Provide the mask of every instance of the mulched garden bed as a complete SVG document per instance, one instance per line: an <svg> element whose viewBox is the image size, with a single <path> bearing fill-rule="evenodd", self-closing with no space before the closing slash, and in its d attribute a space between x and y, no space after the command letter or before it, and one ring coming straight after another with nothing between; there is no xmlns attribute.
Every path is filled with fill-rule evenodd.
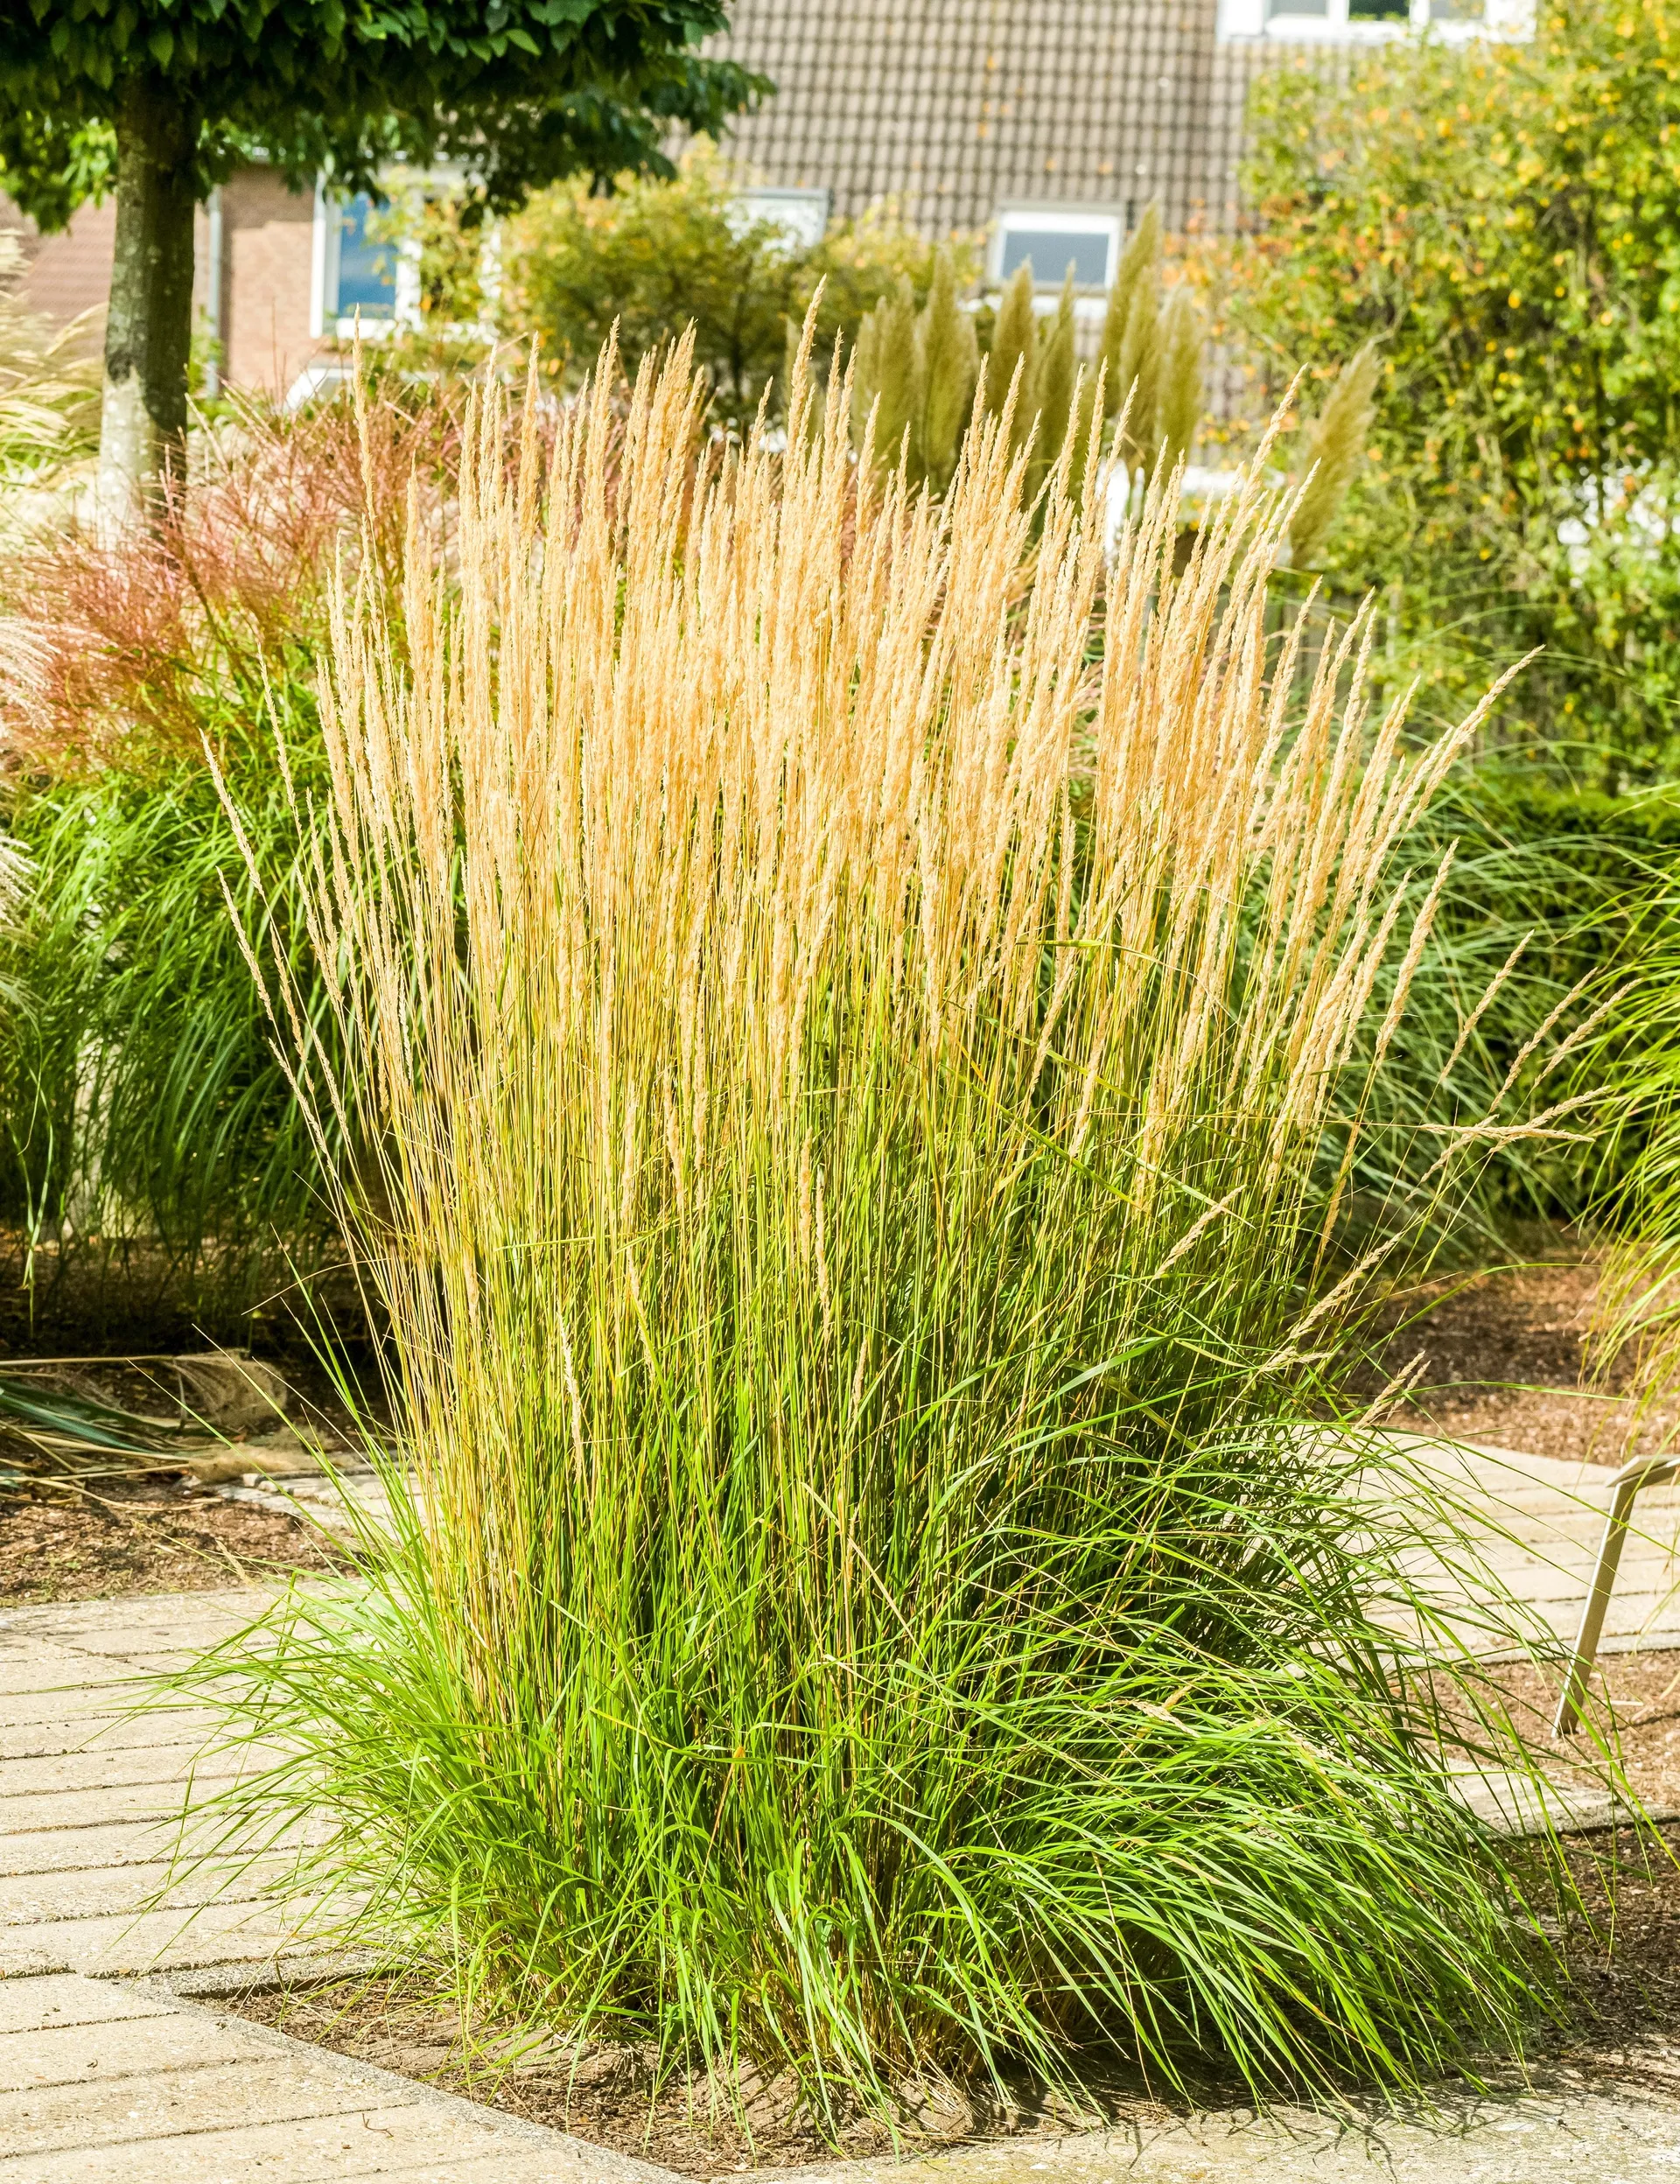
<svg viewBox="0 0 1680 2184"><path fill-rule="evenodd" d="M1680 1404L1670 1399L1642 1410L1631 1394L1632 1364L1625 1358L1600 1372L1591 1352L1600 1284L1600 1264L1584 1247L1557 1231L1536 1238L1536 1264L1429 1282L1390 1299L1379 1321L1379 1341L1362 1381L1373 1394L1423 1352L1423 1378L1410 1401L1389 1418L1393 1425L1535 1455L1616 1466L1657 1446L1680 1421Z"/></svg>
<svg viewBox="0 0 1680 2184"><path fill-rule="evenodd" d="M291 1516L221 1497L213 1490L168 1479L108 1480L94 1488L18 1473L17 1451L0 1452L13 1480L0 1480L0 1606L212 1590L247 1586L298 1569L326 1570L338 1559L312 1526Z"/></svg>
<svg viewBox="0 0 1680 2184"><path fill-rule="evenodd" d="M216 1489L213 1482L256 1481L284 1446L293 1466L310 1463L297 1429L315 1446L354 1452L354 1431L319 1368L292 1357L270 1366L237 1362L197 1341L179 1352L108 1354L76 1343L73 1333L60 1350L43 1343L29 1353L0 1353L0 1603L11 1605L243 1586L298 1569L328 1569L342 1559L315 1526L280 1508ZM77 1423L94 1427L90 1441L77 1440ZM127 1447L101 1444L105 1428Z"/></svg>
<svg viewBox="0 0 1680 2184"><path fill-rule="evenodd" d="M655 2082L650 2051L632 2048L586 2048L578 2062L564 2040L508 2062L493 2038L467 2040L458 2010L419 1980L367 1978L224 1998L217 2006L290 2035L700 2180L888 2153L889 2134L866 2119L851 2118L831 2145L795 2105L790 2080L747 2075L743 2086L746 2129L704 2076ZM1538 2029L1528 2062L1536 2082L1680 2093L1673 2042L1680 2032L1680 1824L1585 1838L1571 1857L1583 1908L1564 1921L1568 2021ZM1083 2114L1021 2092L1018 2106L973 2105L954 2092L906 2105L900 2125L904 2152L930 2152L977 2140L1052 2138L1103 2122L1153 2132L1187 2109L1245 2106L1240 2085L1210 2078L1185 2104L1154 2098L1142 2083L1116 2083L1101 2096L1100 2112ZM1511 2065L1499 2059L1488 2064L1489 2082L1510 2082Z"/></svg>
<svg viewBox="0 0 1680 2184"><path fill-rule="evenodd" d="M248 1994L228 2005L239 2015L700 2179L831 2159L836 2149L794 2104L788 2080L752 2078L741 2090L746 2125L704 2078L655 2082L649 2054L635 2048L586 2049L579 2061L564 2043L509 2063L493 2039L468 2040L454 2006L414 1978L374 1978ZM1424 1384L1394 1423L1542 1455L1615 1464L1653 1440L1666 1418L1647 1418L1638 1435L1625 1376L1595 1388L1588 1351L1598 1279L1596 1266L1566 1239L1549 1241L1550 1262L1418 1291L1390 1310L1391 1337L1372 1371L1386 1375L1423 1348L1429 1355ZM1583 1909L1566 1915L1559 1930L1570 1968L1569 2023L1542 2033L1530 2060L1538 2073L1680 2091L1669 2049L1680 2037L1680 1822L1580 1838L1570 1852ZM1595 1704L1614 1702L1620 1758L1634 1791L1651 1810L1680 1809L1680 1652L1606 1656L1595 1680ZM1021 2096L1018 2108L976 2110L951 2093L905 2108L906 2145L931 2146L1013 2133L1056 2134L1096 2120ZM1557 1673L1512 1665L1495 1671L1520 1722L1544 1750ZM1167 2110L1142 2085L1116 2086L1104 2115L1164 2122ZM888 2133L864 2118L842 2128L837 2152L854 2158L887 2152ZM1235 2097L1233 2088L1199 2088L1211 2101Z"/></svg>
<svg viewBox="0 0 1680 2184"><path fill-rule="evenodd" d="M376 1978L252 1992L219 2000L217 2006L307 2041L691 2177L713 2180L761 2167L780 2167L891 2154L892 2135L879 2124L857 2114L844 2119L836 2141L826 2138L798 2104L792 2078L743 2071L738 2111L702 2074L656 2082L651 2050L633 2047L588 2046L574 2064L574 2049L558 2040L546 2054L530 2048L509 2063L493 2038L467 2040L457 2007L419 1982ZM1059 2100L1021 2089L1018 2104L970 2102L951 2087L905 2094L898 2124L903 2152L932 2152L977 2139L1054 2138L1122 2117L1147 2126L1166 2123L1170 2110L1140 2087L1116 2087L1099 2113L1081 2113Z"/></svg>
<svg viewBox="0 0 1680 2184"><path fill-rule="evenodd" d="M1509 1271L1432 1283L1393 1301L1367 1377L1374 1390L1421 1349L1427 1354L1424 1382L1391 1423L1537 1454L1618 1463L1670 1422L1667 1409L1649 1416L1635 1436L1625 1374L1593 1386L1587 1344L1599 1282L1596 1264L1566 1236L1550 1232L1536 1240L1542 1262ZM71 1480L0 1427L0 1604L217 1588L298 1568L323 1568L333 1558L312 1526L273 1509L227 1500L163 1474L128 1478L107 1466L94 1480ZM21 1300L0 1280L0 1376L13 1359L116 1350L118 1334L133 1348L201 1348L203 1334L158 1317L145 1284L131 1284L140 1303L108 1271L97 1293L89 1270L48 1289L51 1305L32 1327ZM110 1356L78 1369L106 1400L142 1409L156 1406L156 1376ZM312 1422L320 1424L332 1403L305 1352L284 1341L275 1352L289 1380L324 1406Z"/></svg>

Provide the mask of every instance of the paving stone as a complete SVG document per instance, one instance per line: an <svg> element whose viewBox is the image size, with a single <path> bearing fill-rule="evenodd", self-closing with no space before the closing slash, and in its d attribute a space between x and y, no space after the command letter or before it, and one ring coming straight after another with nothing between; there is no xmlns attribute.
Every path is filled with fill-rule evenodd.
<svg viewBox="0 0 1680 2184"><path fill-rule="evenodd" d="M1494 1769L1466 1769L1455 1774L1452 1787L1464 1802L1496 1833L1519 1836L1548 1833L1590 1832L1634 1822L1636 1816L1650 1822L1662 1822L1676 1816L1670 1807L1646 1808L1638 1816L1626 1802L1598 1787L1539 1782L1515 1772Z"/></svg>
<svg viewBox="0 0 1680 2184"><path fill-rule="evenodd" d="M137 1713L127 1709L112 1712L102 1711L68 1719L60 1712L46 1709L38 1713L6 1703L7 1719L0 1725L0 1760L60 1755L88 1749L196 1747L202 1746L218 1726L218 1718L206 1709L182 1708Z"/></svg>
<svg viewBox="0 0 1680 2184"><path fill-rule="evenodd" d="M603 2184L616 2184L616 2180L647 2179L648 2184L682 2184L673 2171L639 2163L608 2166L616 2160L609 2151L577 2140L564 2152L545 2152L521 2159L504 2152L438 2165L429 2161L417 2167L388 2167L375 2173L393 2184L569 2184L569 2180L603 2180ZM341 2172L327 2170L322 2176L337 2176Z"/></svg>
<svg viewBox="0 0 1680 2184"><path fill-rule="evenodd" d="M184 1768L173 1779L106 1786L96 1782L82 1788L49 1788L12 1797L0 1797L0 1842L10 1835L32 1833L40 1830L146 1818L178 1819L186 1807L186 1783ZM214 1774L214 1766L208 1774L201 1771L193 1776L194 1802L201 1803L235 1777Z"/></svg>
<svg viewBox="0 0 1680 2184"><path fill-rule="evenodd" d="M335 1482L299 1474L270 1486L224 1483L216 1488L220 1497L300 1518L344 1539L354 1539L370 1520L374 1527L390 1530L393 1526L393 1511L388 1493L372 1471Z"/></svg>
<svg viewBox="0 0 1680 2184"><path fill-rule="evenodd" d="M304 1922L288 1926L269 1904L216 1902L197 1909L174 1909L52 1922L40 1928L0 1928L0 1978L52 1970L77 1970L102 1976L140 1974L165 1970L193 1970L226 1964L257 1963L307 1948Z"/></svg>
<svg viewBox="0 0 1680 2184"><path fill-rule="evenodd" d="M180 1810L172 1810L156 1816L89 1825L60 1825L41 1830L0 1832L0 1879L97 1870L115 1871L172 1859L184 1851L193 1856L212 1846L218 1857L232 1856L231 1845L216 1839L212 1845L195 1841L196 1819L183 1843ZM297 1824L278 1830L265 1824L254 1846L270 1854L314 1844L328 1838L326 1824Z"/></svg>
<svg viewBox="0 0 1680 2184"><path fill-rule="evenodd" d="M7 1643L0 1638L0 1698L50 1693L59 1696L67 1709L74 1710L79 1702L86 1704L88 1693L108 1693L136 1687L136 1672L125 1660L104 1658L96 1661L86 1654L34 1642ZM175 1665L185 1665L188 1656L179 1656Z"/></svg>
<svg viewBox="0 0 1680 2184"><path fill-rule="evenodd" d="M1445 2114L1425 2124L1374 2115L1351 2129L1302 2111L1284 2111L1268 2120L1211 2117L1148 2137L1102 2132L1051 2141L1028 2138L985 2147L960 2149L901 2164L878 2160L756 2173L752 2184L1671 2184L1680 2163L1680 2105L1628 2095L1530 2095Z"/></svg>
<svg viewBox="0 0 1680 2184"><path fill-rule="evenodd" d="M7 1725L19 1726L52 1721L82 1736L98 1733L102 1726L135 1720L150 1721L167 1735L170 1726L185 1718L214 1721L216 1718L207 1710L147 1700L145 1683L115 1682L107 1685L89 1686L79 1692L52 1690L4 1695L0 1699Z"/></svg>
<svg viewBox="0 0 1680 2184"><path fill-rule="evenodd" d="M0 1982L75 1972L76 1968L62 1949L52 1950L28 1936L10 1938L0 1933Z"/></svg>
<svg viewBox="0 0 1680 2184"><path fill-rule="evenodd" d="M131 1982L94 1981L74 1972L33 1978L0 1979L0 2035L58 2025L100 2025L133 2018L169 2016L178 2006L149 1995Z"/></svg>
<svg viewBox="0 0 1680 2184"><path fill-rule="evenodd" d="M0 2146L21 2155L65 2150L356 2111L370 2106L368 2088L343 2068L341 2060L321 2050L316 2057L273 2053L255 2062L247 2057L128 2075L108 2084L83 2083L0 2095Z"/></svg>
<svg viewBox="0 0 1680 2184"><path fill-rule="evenodd" d="M194 2009L91 2024L55 2025L0 2034L0 2095L45 2088L109 2082L119 2077L248 2059L265 2063L273 2051L235 2020L217 2020Z"/></svg>
<svg viewBox="0 0 1680 2184"><path fill-rule="evenodd" d="M151 1862L172 1854L178 1825L172 1817L166 1816L93 1825L60 1826L46 1830L0 1834L0 1878L60 1872L93 1867L122 1869Z"/></svg>
<svg viewBox="0 0 1680 2184"><path fill-rule="evenodd" d="M280 1757L275 1748L243 1746L214 1751L201 1757L196 1746L171 1744L151 1751L143 1746L108 1750L99 1746L51 1757L0 1761L0 1830L14 1824L31 1826L41 1824L32 1819L18 1822L11 1809L14 1802L35 1794L53 1791L76 1792L140 1784L182 1784L191 1778L224 1781Z"/></svg>
<svg viewBox="0 0 1680 2184"><path fill-rule="evenodd" d="M669 2184L669 2174L642 2164L618 2164L594 2150L577 2151L564 2138L538 2150L511 2135L417 2101L220 2131L200 2131L136 2143L63 2151L45 2156L0 2158L0 2184L240 2184L248 2177L270 2184L317 2184L317 2180L388 2177L412 2184L572 2184L572 2180L647 2178Z"/></svg>
<svg viewBox="0 0 1680 2184"><path fill-rule="evenodd" d="M54 1688L68 1672L90 1688L144 1677L167 1676L190 1665L240 1626L216 1624L195 1632L190 1625L163 1634L90 1640L74 1636L42 1637L8 1630L0 1624L0 1691Z"/></svg>
<svg viewBox="0 0 1680 2184"><path fill-rule="evenodd" d="M231 1904L256 1901L292 1870L293 1860L284 1855L195 1867L189 1863L178 1874L168 1858L141 1864L0 1876L0 1927L38 1927L52 1923L94 1920L113 1913L133 1913L156 1900L159 1906L194 1907L215 1901Z"/></svg>
<svg viewBox="0 0 1680 2184"><path fill-rule="evenodd" d="M275 1594L263 1589L251 1588L222 1592L134 1597L72 1603L38 1603L0 1610L0 1642L13 1636L62 1644L73 1642L130 1650L142 1647L211 1643L250 1622L274 1601Z"/></svg>
<svg viewBox="0 0 1680 2184"><path fill-rule="evenodd" d="M1530 1626L1541 1635L1572 1643L1601 1537L1609 1499L1609 1469L1582 1461L1538 1458L1487 1445L1455 1444L1397 1432L1386 1437L1402 1458L1429 1474L1444 1493L1459 1500L1467 1518L1466 1528L1499 1585L1524 1606ZM1605 1649L1680 1646L1680 1567L1675 1558L1680 1532L1680 1485L1649 1489L1635 1500L1617 1582L1606 1620ZM1477 1642L1475 1617L1493 1590L1479 1578L1443 1567L1428 1550L1421 1550L1410 1564L1413 1577L1428 1582L1473 1645ZM1380 1473L1371 1481L1380 1497L1385 1490Z"/></svg>
<svg viewBox="0 0 1680 2184"><path fill-rule="evenodd" d="M88 1689L145 1677L161 1679L200 1662L230 1634L218 1627L196 1632L189 1626L172 1632L167 1639L158 1636L134 1636L121 1643L116 1639L91 1642L74 1636L51 1639L9 1634L0 1626L0 1668L18 1678L20 1689L26 1689L30 1665L51 1656L56 1661L74 1660Z"/></svg>

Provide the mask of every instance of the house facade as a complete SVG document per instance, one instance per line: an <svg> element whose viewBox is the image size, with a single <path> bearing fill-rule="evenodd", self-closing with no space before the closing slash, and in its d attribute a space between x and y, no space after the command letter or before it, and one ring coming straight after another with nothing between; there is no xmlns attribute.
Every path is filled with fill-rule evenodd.
<svg viewBox="0 0 1680 2184"><path fill-rule="evenodd" d="M772 77L777 95L732 131L731 150L759 189L807 192L834 214L854 215L887 198L928 234L983 234L990 279L1005 279L1026 255L1057 284L1071 261L1081 285L1104 285L1124 234L1144 206L1158 198L1169 231L1228 230L1238 218L1247 94L1258 69L1285 60L1326 60L1377 42L1424 34L1452 39L1531 35L1535 0L735 0L730 35L717 48Z"/></svg>
<svg viewBox="0 0 1680 2184"><path fill-rule="evenodd" d="M1238 216L1245 102L1256 70L1287 59L1327 59L1369 42L1425 33L1452 38L1530 34L1535 0L736 0L730 32L716 47L771 77L777 94L734 129L729 148L747 193L800 228L888 200L929 234L984 234L990 278L1007 278L1024 257L1060 274L1071 261L1082 289L1107 285L1127 229L1146 203L1159 199L1169 229L1228 228ZM368 234L368 202L290 189L275 171L254 164L228 180L199 216L195 299L200 326L215 340L228 383L285 397L314 384L358 312L367 326L398 320L409 306L402 260ZM24 300L60 322L102 307L108 287L114 207L85 206L63 234L45 237L11 214L26 259Z"/></svg>

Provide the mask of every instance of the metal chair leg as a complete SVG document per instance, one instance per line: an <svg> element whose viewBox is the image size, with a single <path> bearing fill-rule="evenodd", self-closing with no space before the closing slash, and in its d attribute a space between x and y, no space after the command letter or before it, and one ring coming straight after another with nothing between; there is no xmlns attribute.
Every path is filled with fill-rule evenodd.
<svg viewBox="0 0 1680 2184"><path fill-rule="evenodd" d="M1629 1464L1614 1476L1613 1495L1591 1587L1584 1606L1577 1640L1552 1727L1554 1740L1567 1737L1576 1730L1614 1585L1633 1502L1642 1487L1667 1483L1680 1472L1680 1460L1665 1458L1644 1458Z"/></svg>

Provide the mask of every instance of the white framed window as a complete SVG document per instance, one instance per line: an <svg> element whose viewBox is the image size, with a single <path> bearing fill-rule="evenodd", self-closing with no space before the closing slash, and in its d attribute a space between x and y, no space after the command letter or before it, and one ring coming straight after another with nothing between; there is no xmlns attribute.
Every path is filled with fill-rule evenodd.
<svg viewBox="0 0 1680 2184"><path fill-rule="evenodd" d="M313 338L350 340L360 328L363 339L381 340L397 328L415 328L422 323L422 244L419 235L401 234L417 198L455 194L467 178L458 166L426 169L391 168L381 178L391 193L390 203L380 207L368 193L335 198L318 181L315 202L311 323ZM477 323L439 327L444 333L490 340L501 275L500 223L487 219L480 231L479 283L482 310Z"/></svg>
<svg viewBox="0 0 1680 2184"><path fill-rule="evenodd" d="M318 182L314 217L312 312L312 332L315 338L352 339L359 326L364 337L381 338L399 324L410 323L416 314L418 298L418 252L379 234L375 202L366 192L346 198L332 195Z"/></svg>
<svg viewBox="0 0 1680 2184"><path fill-rule="evenodd" d="M1007 206L1000 209L992 232L989 270L991 284L1001 287L1025 264L1031 264L1035 289L1040 291L1060 291L1071 267L1075 290L1094 293L1111 286L1118 264L1123 224L1118 212L1063 206Z"/></svg>
<svg viewBox="0 0 1680 2184"><path fill-rule="evenodd" d="M742 228L763 222L782 228L794 246L808 249L820 242L826 232L831 212L832 192L825 188L753 188L738 192L732 200L730 216L732 228L738 217Z"/></svg>
<svg viewBox="0 0 1680 2184"><path fill-rule="evenodd" d="M1426 32L1450 40L1480 38L1525 39L1534 35L1536 0L1218 0L1218 34L1224 38L1257 37L1356 43Z"/></svg>

